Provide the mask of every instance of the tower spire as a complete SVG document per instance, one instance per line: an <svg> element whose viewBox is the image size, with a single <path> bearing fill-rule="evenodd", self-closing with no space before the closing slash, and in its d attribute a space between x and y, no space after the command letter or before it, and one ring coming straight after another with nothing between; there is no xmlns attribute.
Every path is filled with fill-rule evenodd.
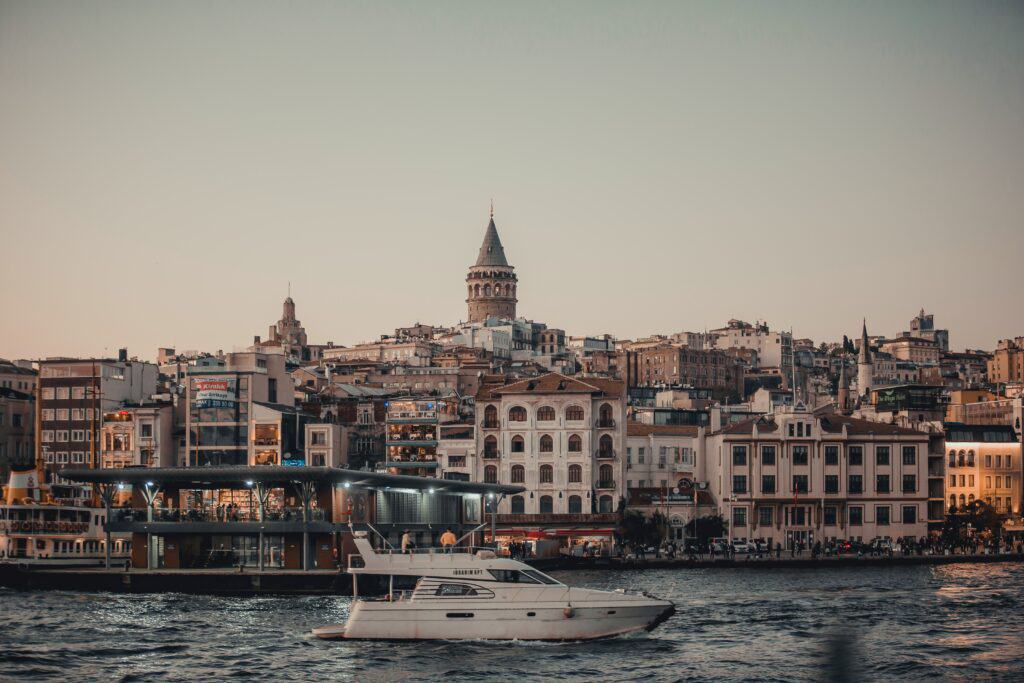
<svg viewBox="0 0 1024 683"><path fill-rule="evenodd" d="M494 219L493 218L494 214L494 202L493 198L491 198L490 203L490 218Z"/></svg>

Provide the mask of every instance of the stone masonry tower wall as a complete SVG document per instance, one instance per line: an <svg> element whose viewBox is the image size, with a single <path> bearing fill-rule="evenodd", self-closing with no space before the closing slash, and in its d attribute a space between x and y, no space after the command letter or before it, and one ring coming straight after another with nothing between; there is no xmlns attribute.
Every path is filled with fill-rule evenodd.
<svg viewBox="0 0 1024 683"><path fill-rule="evenodd" d="M508 264L495 225L492 214L476 263L470 267L466 280L467 288L468 322L482 322L488 318L515 319L517 298L517 279L513 267Z"/></svg>

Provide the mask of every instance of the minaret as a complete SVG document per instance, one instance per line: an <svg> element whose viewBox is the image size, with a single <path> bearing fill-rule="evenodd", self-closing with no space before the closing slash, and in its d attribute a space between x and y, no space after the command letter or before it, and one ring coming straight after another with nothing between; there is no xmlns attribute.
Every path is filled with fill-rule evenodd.
<svg viewBox="0 0 1024 683"><path fill-rule="evenodd" d="M466 280L468 294L467 301L469 322L481 322L491 317L511 320L515 319L517 298L517 278L512 267L507 260L493 218L493 204L492 204L489 223L475 264L470 267Z"/></svg>
<svg viewBox="0 0 1024 683"><path fill-rule="evenodd" d="M866 318L863 324L861 343L858 358L858 394L863 397L868 395L868 392L873 383L873 359L870 349L866 327Z"/></svg>
<svg viewBox="0 0 1024 683"><path fill-rule="evenodd" d="M849 380L846 370L845 363L840 367L840 373L838 385L837 400L837 405L839 412L845 412L850 409Z"/></svg>

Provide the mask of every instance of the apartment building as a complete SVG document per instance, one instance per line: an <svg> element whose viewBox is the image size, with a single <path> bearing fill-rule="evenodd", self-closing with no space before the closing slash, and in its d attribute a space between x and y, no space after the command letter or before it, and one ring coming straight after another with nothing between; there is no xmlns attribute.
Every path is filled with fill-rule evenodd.
<svg viewBox="0 0 1024 683"><path fill-rule="evenodd" d="M39 400L36 405L40 423L39 456L43 462L47 478L51 481L59 481L59 470L68 466L100 467L100 435L104 414L131 404L140 404L149 399L156 390L158 371L156 364L127 359L127 351L122 350L117 359L80 359L58 358L39 361Z"/></svg>
<svg viewBox="0 0 1024 683"><path fill-rule="evenodd" d="M190 366L186 370L185 419L185 466L302 464L303 458L304 418L295 410L293 385L282 353L247 352L227 353L222 363Z"/></svg>
<svg viewBox="0 0 1024 683"><path fill-rule="evenodd" d="M799 405L789 410L727 426L707 439L707 465L710 490L720 504L733 538L764 538L789 548L794 543L809 544L830 539L917 538L927 536L928 435L913 429L832 414L816 414Z"/></svg>
<svg viewBox="0 0 1024 683"><path fill-rule="evenodd" d="M951 511L960 510L976 500L982 500L994 507L997 512L1013 516L1022 514L1021 500L1024 483L1024 466L1021 455L1021 443L1011 426L1004 424L992 424L986 425L951 422L944 424L948 459L946 464L948 505Z"/></svg>
<svg viewBox="0 0 1024 683"><path fill-rule="evenodd" d="M440 463L438 457L439 429L442 425L457 421L459 417L459 400L455 397L440 397L422 396L391 399L387 405L386 434L386 457L383 468L389 473L435 477L439 474Z"/></svg>
<svg viewBox="0 0 1024 683"><path fill-rule="evenodd" d="M474 476L477 481L523 485L527 491L502 502L498 512L518 515L614 513L625 493L623 452L626 438L626 402L625 385L622 381L602 378L573 378L557 373L547 374L509 384L484 384L476 396L477 444L478 464Z"/></svg>
<svg viewBox="0 0 1024 683"><path fill-rule="evenodd" d="M144 403L140 405L125 405L117 410L103 413L102 418L99 455L102 468L118 468L139 466L150 467L167 467L175 465L177 448L173 437L173 406L170 401Z"/></svg>

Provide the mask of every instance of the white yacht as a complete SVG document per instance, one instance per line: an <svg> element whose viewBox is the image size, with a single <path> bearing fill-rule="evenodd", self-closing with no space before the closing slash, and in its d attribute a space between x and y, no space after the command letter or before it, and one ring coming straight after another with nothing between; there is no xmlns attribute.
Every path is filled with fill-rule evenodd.
<svg viewBox="0 0 1024 683"><path fill-rule="evenodd" d="M316 628L312 634L324 639L469 639L565 641L604 638L656 627L676 611L672 602L622 590L611 592L569 587L524 563L496 556L490 549L457 548L452 552L436 549L405 554L395 551L375 552L365 532L354 532L354 542L360 554L351 556L348 571L352 574L354 599L347 623ZM389 576L389 593L380 599L358 598L358 577L368 575ZM394 577L415 577L415 587L409 591L393 590Z"/></svg>

